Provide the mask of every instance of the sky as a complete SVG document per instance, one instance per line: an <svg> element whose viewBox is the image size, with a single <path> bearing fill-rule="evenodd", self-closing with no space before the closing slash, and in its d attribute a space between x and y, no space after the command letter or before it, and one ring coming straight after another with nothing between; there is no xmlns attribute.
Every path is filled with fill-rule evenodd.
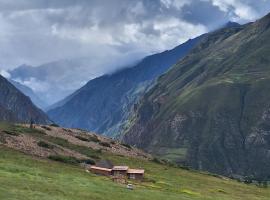
<svg viewBox="0 0 270 200"><path fill-rule="evenodd" d="M229 21L244 23L255 20L270 12L270 0L0 0L0 73L8 77L7 71L23 64L35 66L50 62L59 60L83 58L90 61L83 70L85 74L91 74L91 78L105 73L109 73L121 67L126 66L147 55L173 48L189 39L218 28ZM80 78L81 71L75 70L73 76ZM69 67L67 70L73 69Z"/></svg>
<svg viewBox="0 0 270 200"><path fill-rule="evenodd" d="M217 27L230 20L243 23L255 20L270 11L270 0L56 0L0 0L0 69L10 69L22 64L39 65L48 62L67 58L88 57L106 60L135 60L145 55L165 50L173 47L187 40Z"/></svg>

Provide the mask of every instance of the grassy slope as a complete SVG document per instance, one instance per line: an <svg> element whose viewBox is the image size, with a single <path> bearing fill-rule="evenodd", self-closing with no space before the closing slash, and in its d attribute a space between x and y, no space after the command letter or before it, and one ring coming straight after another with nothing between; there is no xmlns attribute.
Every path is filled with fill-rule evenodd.
<svg viewBox="0 0 270 200"><path fill-rule="evenodd" d="M268 200L270 195L270 190L242 184L235 181L221 179L195 172L178 169L150 162L109 155L103 155L119 164L126 164L136 167L140 166L146 168L146 179L149 182L144 182L136 186L135 191L129 191L122 186L114 183L108 178L86 173L84 170L76 166L68 165L51 161L35 159L31 157L5 147L0 146L0 199L10 200L17 199L30 200L37 199L41 200L46 199L68 200L101 199L130 199L128 200L137 199L183 199L227 200L235 200L239 199L252 200Z"/></svg>
<svg viewBox="0 0 270 200"><path fill-rule="evenodd" d="M124 141L158 154L177 162L183 162L196 169L205 170L229 176L236 174L244 176L249 175L260 178L270 178L270 162L268 151L270 144L269 129L270 125L269 102L270 97L269 92L270 70L269 66L270 44L269 40L270 34L270 14L264 18L254 23L231 29L223 29L212 33L187 56L165 74L159 78L156 85L143 97L140 104L130 120L129 126Z"/></svg>

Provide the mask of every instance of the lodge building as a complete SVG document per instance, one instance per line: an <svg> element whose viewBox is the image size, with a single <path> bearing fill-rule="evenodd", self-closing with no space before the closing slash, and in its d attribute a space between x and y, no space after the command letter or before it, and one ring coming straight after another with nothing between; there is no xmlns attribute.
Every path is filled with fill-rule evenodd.
<svg viewBox="0 0 270 200"><path fill-rule="evenodd" d="M114 166L111 168L102 167L96 166L91 166L90 169L91 172L96 174L108 176L112 176L114 178L126 179L125 178L136 180L143 180L144 174L144 169L131 169L127 166Z"/></svg>

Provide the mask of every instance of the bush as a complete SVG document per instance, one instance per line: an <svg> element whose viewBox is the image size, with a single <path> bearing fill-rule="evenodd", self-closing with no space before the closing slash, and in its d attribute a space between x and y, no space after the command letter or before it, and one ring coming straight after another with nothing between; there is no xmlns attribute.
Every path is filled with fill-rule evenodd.
<svg viewBox="0 0 270 200"><path fill-rule="evenodd" d="M129 144L121 143L121 145L126 147L130 149L132 149L132 148Z"/></svg>
<svg viewBox="0 0 270 200"><path fill-rule="evenodd" d="M70 164L76 164L80 163L80 160L76 159L78 158L68 156L56 155L51 155L47 157L50 159L56 161L65 163Z"/></svg>
<svg viewBox="0 0 270 200"><path fill-rule="evenodd" d="M96 164L94 160L90 159L84 159L86 160L81 160L81 162L86 164L95 165Z"/></svg>
<svg viewBox="0 0 270 200"><path fill-rule="evenodd" d="M49 149L53 149L54 147L54 146L43 141L39 141L37 144L38 146Z"/></svg>
<svg viewBox="0 0 270 200"><path fill-rule="evenodd" d="M1 134L0 135L0 144L3 143L1 144L6 144L6 140L4 136Z"/></svg>
<svg viewBox="0 0 270 200"><path fill-rule="evenodd" d="M49 131L53 130L49 127L45 126L40 126L44 129Z"/></svg>
<svg viewBox="0 0 270 200"><path fill-rule="evenodd" d="M59 127L59 125L54 123L52 124L50 124L50 126L55 127Z"/></svg>
<svg viewBox="0 0 270 200"><path fill-rule="evenodd" d="M163 164L158 158L154 157L151 161L155 163L162 164Z"/></svg>
<svg viewBox="0 0 270 200"><path fill-rule="evenodd" d="M102 149L98 149L97 148L96 153L101 154L102 153Z"/></svg>
<svg viewBox="0 0 270 200"><path fill-rule="evenodd" d="M88 143L89 139L78 135L79 136L75 136L76 138L82 141L87 141Z"/></svg>
<svg viewBox="0 0 270 200"><path fill-rule="evenodd" d="M19 133L5 130L3 132L6 134L14 136L19 136L20 134Z"/></svg>
<svg viewBox="0 0 270 200"><path fill-rule="evenodd" d="M100 141L96 135L89 135L88 137L89 141L96 142L96 143L100 142Z"/></svg>
<svg viewBox="0 0 270 200"><path fill-rule="evenodd" d="M73 132L69 129L63 128L61 129L67 132Z"/></svg>
<svg viewBox="0 0 270 200"><path fill-rule="evenodd" d="M111 141L111 144L115 145L117 143L115 141Z"/></svg>
<svg viewBox="0 0 270 200"><path fill-rule="evenodd" d="M111 147L111 145L109 143L105 142L99 142L99 144L105 147Z"/></svg>
<svg viewBox="0 0 270 200"><path fill-rule="evenodd" d="M245 178L244 176L244 182L245 184L249 184L253 183L253 180L254 178L250 176L246 176Z"/></svg>

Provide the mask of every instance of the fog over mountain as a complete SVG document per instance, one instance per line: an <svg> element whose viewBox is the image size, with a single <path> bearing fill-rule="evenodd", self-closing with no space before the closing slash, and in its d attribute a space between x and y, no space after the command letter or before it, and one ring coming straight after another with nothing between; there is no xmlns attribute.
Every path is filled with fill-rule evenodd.
<svg viewBox="0 0 270 200"><path fill-rule="evenodd" d="M67 61L72 62L87 58L89 62L84 65L68 65L64 68L54 64L55 73L51 70L55 81L42 81L33 76L23 77L16 76L16 80L31 87L35 92L49 95L44 98L50 103L58 100L91 79L100 75L111 72L135 62L147 55L173 48L189 39L210 31L229 21L235 21L241 23L252 21L266 14L270 7L269 0L139 0L135 1L123 0L76 0L19 0L0 0L0 72L6 77L10 76L8 71L24 64L37 67L43 66L47 63ZM55 86L63 88L63 82L70 84L61 91L59 96L50 93ZM61 74L56 73L62 68ZM52 80L52 76L47 79Z"/></svg>

